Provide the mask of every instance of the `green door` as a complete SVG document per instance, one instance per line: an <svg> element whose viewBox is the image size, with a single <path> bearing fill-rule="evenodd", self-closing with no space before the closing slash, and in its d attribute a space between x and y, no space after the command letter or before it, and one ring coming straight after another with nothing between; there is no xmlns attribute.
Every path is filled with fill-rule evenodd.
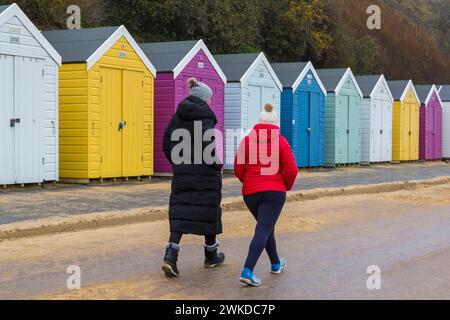
<svg viewBox="0 0 450 320"><path fill-rule="evenodd" d="M357 98L354 96L350 96L349 99L348 117L349 121L349 132L348 155L348 163L356 163L360 162L359 158L360 146L360 140L359 115L359 111L357 103Z"/></svg>
<svg viewBox="0 0 450 320"><path fill-rule="evenodd" d="M338 161L336 162L343 164L348 163L349 133L349 103L350 97L347 95L340 95L340 104L338 110L339 124L340 122L339 129L338 142L339 146L338 157Z"/></svg>

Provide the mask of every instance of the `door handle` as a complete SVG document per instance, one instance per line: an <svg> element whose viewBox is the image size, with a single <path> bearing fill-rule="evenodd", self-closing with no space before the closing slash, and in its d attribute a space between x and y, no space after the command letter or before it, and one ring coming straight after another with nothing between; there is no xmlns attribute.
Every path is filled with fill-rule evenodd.
<svg viewBox="0 0 450 320"><path fill-rule="evenodd" d="M380 130L380 134L383 134L383 130Z"/></svg>
<svg viewBox="0 0 450 320"><path fill-rule="evenodd" d="M347 134L350 134L350 129L348 129L346 130Z"/></svg>
<svg viewBox="0 0 450 320"><path fill-rule="evenodd" d="M412 130L409 130L409 135L413 134L412 133Z"/></svg>
<svg viewBox="0 0 450 320"><path fill-rule="evenodd" d="M14 119L10 119L10 127L15 127L16 123L20 123L20 118L16 118Z"/></svg>
<svg viewBox="0 0 450 320"><path fill-rule="evenodd" d="M312 132L312 128L307 128L307 130L310 134Z"/></svg>
<svg viewBox="0 0 450 320"><path fill-rule="evenodd" d="M119 122L119 130L118 128L119 131L123 130L126 125L126 121L123 121Z"/></svg>

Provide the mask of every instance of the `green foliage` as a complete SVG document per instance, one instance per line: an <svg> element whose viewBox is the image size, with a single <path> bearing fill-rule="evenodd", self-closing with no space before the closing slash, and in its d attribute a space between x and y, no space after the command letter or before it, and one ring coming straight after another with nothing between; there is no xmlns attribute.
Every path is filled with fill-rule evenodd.
<svg viewBox="0 0 450 320"><path fill-rule="evenodd" d="M262 11L261 42L261 47L274 59L280 61L320 60L331 45L333 36L330 31L332 22L328 14L328 1L310 0L281 0L279 1L266 1Z"/></svg>

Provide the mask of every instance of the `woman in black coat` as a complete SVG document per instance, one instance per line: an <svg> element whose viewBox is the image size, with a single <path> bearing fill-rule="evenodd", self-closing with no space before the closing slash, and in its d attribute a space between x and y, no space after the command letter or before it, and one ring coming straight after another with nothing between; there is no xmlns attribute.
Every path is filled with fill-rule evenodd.
<svg viewBox="0 0 450 320"><path fill-rule="evenodd" d="M210 141L203 141L202 137L209 130L213 130L218 121L210 106L212 91L207 85L193 78L188 80L189 90L189 97L182 101L179 105L176 112L172 117L164 133L163 150L167 158L171 162L173 171L172 190L169 207L170 235L162 268L167 277L175 277L179 275L177 264L179 244L183 234L192 234L205 236L205 259L204 264L206 268L211 268L221 265L225 258L223 253L218 253L219 243L215 237L222 232L221 212L222 166L215 154L214 135ZM212 155L204 158L204 153Z"/></svg>

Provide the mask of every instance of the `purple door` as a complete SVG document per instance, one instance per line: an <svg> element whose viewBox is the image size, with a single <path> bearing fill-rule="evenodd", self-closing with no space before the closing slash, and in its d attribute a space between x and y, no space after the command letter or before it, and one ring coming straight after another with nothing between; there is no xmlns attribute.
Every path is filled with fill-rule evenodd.
<svg viewBox="0 0 450 320"><path fill-rule="evenodd" d="M426 160L432 160L434 155L434 133L435 135L434 126L434 106L429 104L426 108L426 156Z"/></svg>
<svg viewBox="0 0 450 320"><path fill-rule="evenodd" d="M434 109L434 133L435 131L434 138L434 159L437 160L442 158L442 108L440 104L436 104L433 109Z"/></svg>

